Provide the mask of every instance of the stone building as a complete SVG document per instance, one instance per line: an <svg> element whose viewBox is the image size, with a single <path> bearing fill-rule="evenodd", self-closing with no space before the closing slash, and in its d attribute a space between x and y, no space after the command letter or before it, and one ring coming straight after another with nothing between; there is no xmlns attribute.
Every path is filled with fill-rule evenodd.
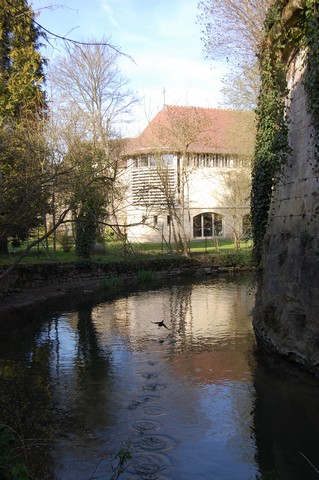
<svg viewBox="0 0 319 480"><path fill-rule="evenodd" d="M129 141L124 154L127 164L127 178L129 189L126 211L127 235L129 241L187 241L192 239L215 238L239 238L249 230L250 164L255 136L254 117L251 112L191 107L164 106L140 135Z"/></svg>

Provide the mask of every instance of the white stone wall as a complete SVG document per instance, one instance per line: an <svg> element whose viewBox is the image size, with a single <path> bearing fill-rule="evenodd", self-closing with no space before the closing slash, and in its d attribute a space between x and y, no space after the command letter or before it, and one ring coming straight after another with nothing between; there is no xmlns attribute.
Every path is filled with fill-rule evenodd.
<svg viewBox="0 0 319 480"><path fill-rule="evenodd" d="M208 167L206 168L194 168L186 172L186 179L184 187L185 191L184 197L185 202L184 226L186 235L188 239L193 239L193 217L199 214L207 212L219 214L223 216L223 233L221 238L232 238L235 214L241 217L246 214L249 214L249 192L245 192L243 196L246 200L245 205L240 205L235 208L229 200L229 194L225 181L225 177L231 170L231 168L220 169L218 168ZM168 241L170 235L169 231L170 229L167 220L168 211L163 207L157 207L153 206L149 207L135 206L130 205L127 209L127 224L132 225L127 228L128 240L131 242L159 242L163 240ZM155 215L157 218L157 223L155 226L154 219ZM145 222L141 223L144 216ZM171 239L173 240L172 232Z"/></svg>

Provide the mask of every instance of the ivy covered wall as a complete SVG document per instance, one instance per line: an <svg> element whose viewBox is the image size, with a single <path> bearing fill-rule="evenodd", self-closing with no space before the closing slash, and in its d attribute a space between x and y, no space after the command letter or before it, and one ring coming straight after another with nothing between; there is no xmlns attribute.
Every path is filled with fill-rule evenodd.
<svg viewBox="0 0 319 480"><path fill-rule="evenodd" d="M259 269L259 279L254 316L254 327L258 338L271 348L298 361L310 369L319 371L319 171L319 2L312 0L277 1L267 18L267 36L260 54L262 88L259 100L258 113L259 118L256 150L253 173L252 211L255 245L255 259Z"/></svg>

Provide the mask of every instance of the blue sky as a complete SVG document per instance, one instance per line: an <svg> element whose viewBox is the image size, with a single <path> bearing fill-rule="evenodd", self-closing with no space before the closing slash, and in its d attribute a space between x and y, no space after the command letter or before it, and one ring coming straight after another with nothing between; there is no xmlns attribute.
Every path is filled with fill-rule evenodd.
<svg viewBox="0 0 319 480"><path fill-rule="evenodd" d="M103 36L122 51L134 58L135 63L123 56L120 61L121 73L130 80L130 88L138 93L141 102L134 112L134 120L125 133L132 135L138 134L162 107L164 102L163 90L165 89L165 104L192 105L204 107L218 107L220 100L221 77L226 73L226 66L221 63L213 65L204 58L200 27L196 22L198 13L198 0L32 0L33 10L39 10L40 15L37 19L44 27L57 34L82 41L101 40ZM49 57L55 53L47 49L47 56Z"/></svg>

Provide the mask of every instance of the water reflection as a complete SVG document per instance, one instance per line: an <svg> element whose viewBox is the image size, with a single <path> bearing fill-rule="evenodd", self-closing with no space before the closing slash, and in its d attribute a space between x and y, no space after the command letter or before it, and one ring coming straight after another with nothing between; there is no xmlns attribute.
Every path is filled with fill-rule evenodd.
<svg viewBox="0 0 319 480"><path fill-rule="evenodd" d="M257 458L261 473L260 478L264 480L283 479L281 480L318 479L319 455L318 445L319 425L318 403L319 399L319 385L316 379L283 360L272 356L266 356L260 352L258 356L259 361L254 376L254 386L256 390L256 398L254 410L254 428L258 453Z"/></svg>
<svg viewBox="0 0 319 480"><path fill-rule="evenodd" d="M156 291L145 291L102 302L86 301L78 308L28 323L20 336L19 329L1 327L0 348L0 403L10 407L19 395L24 412L26 435L39 435L39 429L31 430L38 422L52 433L47 450L31 460L31 467L42 466L35 478L72 480L111 479L114 455L121 448L129 450L133 456L121 478L154 480L207 478L226 479L281 479L314 478L314 470L299 452L315 463L319 423L317 385L301 372L289 369L280 361L256 354L250 314L254 299L250 277L211 280L190 284L171 285ZM9 422L15 417L22 418L16 405L14 416L8 415L9 409L2 412L2 420ZM167 329L153 322L165 322Z"/></svg>

